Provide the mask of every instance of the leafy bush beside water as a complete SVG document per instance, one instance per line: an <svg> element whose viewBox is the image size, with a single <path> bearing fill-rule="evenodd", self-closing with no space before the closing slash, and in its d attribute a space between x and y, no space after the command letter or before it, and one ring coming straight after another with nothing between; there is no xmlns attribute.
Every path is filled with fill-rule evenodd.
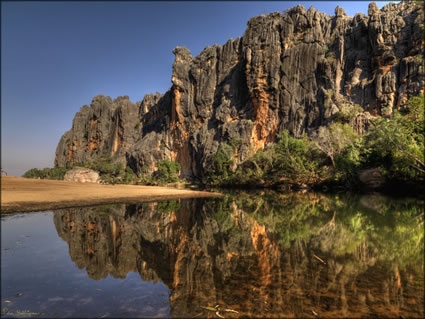
<svg viewBox="0 0 425 319"><path fill-rule="evenodd" d="M375 121L374 127L368 135L364 137L364 142L366 154L365 158L368 165L382 166L389 178L401 180L418 179L423 179L425 175L425 166L424 151L425 147L424 140L425 127L424 122L424 95L409 99L407 109L400 111L396 111L391 119L382 118Z"/></svg>

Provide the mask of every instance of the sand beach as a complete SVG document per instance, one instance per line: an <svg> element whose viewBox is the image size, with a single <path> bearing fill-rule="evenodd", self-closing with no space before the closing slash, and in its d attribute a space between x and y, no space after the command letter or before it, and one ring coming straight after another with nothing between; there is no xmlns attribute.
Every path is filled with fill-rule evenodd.
<svg viewBox="0 0 425 319"><path fill-rule="evenodd" d="M202 197L214 197L219 196L222 194L209 192L180 189L169 187L148 186L134 185L106 185L91 183L83 183L53 180L29 179L19 177L7 176L1 176L1 213L21 212L36 211L72 207L76 207L125 202L142 202L171 199Z"/></svg>

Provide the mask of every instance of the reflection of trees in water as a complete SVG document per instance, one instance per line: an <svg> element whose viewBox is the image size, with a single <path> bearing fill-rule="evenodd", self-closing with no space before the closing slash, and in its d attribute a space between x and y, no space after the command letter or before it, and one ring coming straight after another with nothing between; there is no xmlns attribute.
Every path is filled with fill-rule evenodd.
<svg viewBox="0 0 425 319"><path fill-rule="evenodd" d="M247 193L229 194L223 198L174 201L147 204L64 210L55 212L54 219L58 233L68 243L71 257L79 268L87 267L88 275L94 279L105 278L108 274L123 279L130 270L139 272L143 280L163 281L171 291L170 301L173 316L192 316L202 313L202 306L220 305L250 316L312 316L316 313L322 316L352 316L356 314L422 316L424 312L423 302L424 284L423 280L424 214L423 203L416 200L392 200L377 196L362 197L330 196L315 194L276 194L268 192L259 194ZM226 317L238 314L226 313Z"/></svg>

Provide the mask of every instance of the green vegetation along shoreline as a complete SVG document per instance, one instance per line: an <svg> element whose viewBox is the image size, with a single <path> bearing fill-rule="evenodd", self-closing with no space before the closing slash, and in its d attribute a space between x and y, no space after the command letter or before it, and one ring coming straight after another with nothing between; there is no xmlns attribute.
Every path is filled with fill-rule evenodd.
<svg viewBox="0 0 425 319"><path fill-rule="evenodd" d="M424 190L425 165L424 152L424 95L410 98L405 109L395 111L391 117L377 117L372 119L368 131L361 135L353 130L352 123L356 115L355 107L342 112L334 122L326 127L322 127L312 136L305 135L299 139L293 137L286 131L278 135L276 143L270 144L247 159L239 165L235 165L234 154L238 146L238 140L232 140L229 144L221 143L202 179L192 180L187 184L202 187L271 188L288 190L301 189L367 191L376 190L406 194L423 194ZM161 185L183 181L179 177L181 168L179 163L167 159L159 161L157 170L151 174L144 172L137 174L129 167L124 168L123 163L114 163L112 158L104 158L74 165L89 168L99 172L101 182L109 184L128 184ZM73 167L33 169L26 172L22 177L46 179L62 179L67 171Z"/></svg>

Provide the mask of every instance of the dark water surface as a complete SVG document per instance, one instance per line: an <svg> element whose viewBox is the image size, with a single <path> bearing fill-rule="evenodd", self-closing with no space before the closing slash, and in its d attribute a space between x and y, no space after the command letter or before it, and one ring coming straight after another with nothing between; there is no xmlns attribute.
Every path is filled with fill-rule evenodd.
<svg viewBox="0 0 425 319"><path fill-rule="evenodd" d="M51 212L16 214L1 217L1 299L2 317L222 317L228 318L241 316L260 317L424 317L424 202L417 199L392 199L378 195L355 196L351 195L252 193L241 192L214 199L191 199L132 205L118 205L58 210Z"/></svg>

